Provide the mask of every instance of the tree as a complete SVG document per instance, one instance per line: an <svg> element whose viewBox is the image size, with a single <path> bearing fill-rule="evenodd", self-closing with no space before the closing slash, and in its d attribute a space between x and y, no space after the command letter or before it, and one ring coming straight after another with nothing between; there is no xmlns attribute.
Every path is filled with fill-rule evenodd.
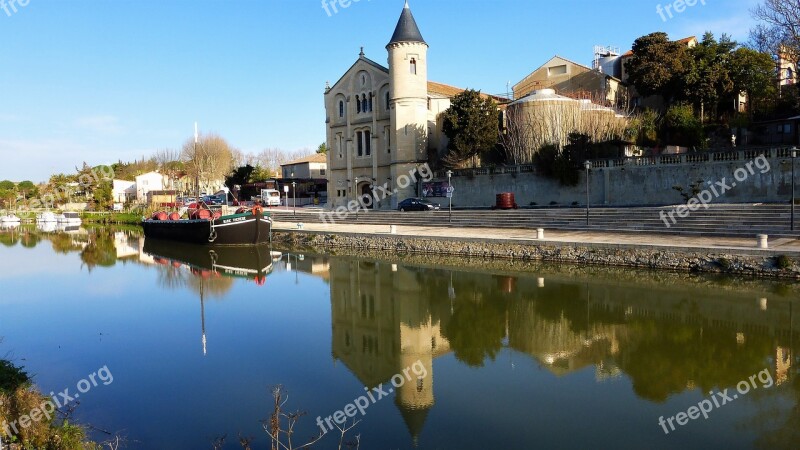
<svg viewBox="0 0 800 450"><path fill-rule="evenodd" d="M717 107L721 99L729 95L733 88L733 83L730 77L730 66L729 62L730 54L737 44L724 34L718 42L712 33L707 32L699 44L688 50L688 54L685 77L683 79L683 97L699 108L701 121L705 121L705 113L706 107L710 108L715 119Z"/></svg>
<svg viewBox="0 0 800 450"><path fill-rule="evenodd" d="M670 107L667 111L664 119L669 144L690 147L703 147L703 129L702 125L695 115L692 106L684 103L680 103Z"/></svg>
<svg viewBox="0 0 800 450"><path fill-rule="evenodd" d="M775 55L783 53L793 62L800 60L800 0L764 0L764 3L758 6L751 11L754 18L763 22L750 31L750 36L757 49Z"/></svg>
<svg viewBox="0 0 800 450"><path fill-rule="evenodd" d="M38 195L38 189L36 185L32 182L28 180L20 182L17 186L18 191L22 194L25 199Z"/></svg>
<svg viewBox="0 0 800 450"><path fill-rule="evenodd" d="M659 95L667 105L680 93L680 80L686 70L687 62L687 54L686 47L680 43L670 41L667 34L662 32L657 32L638 38L634 43L632 49L634 56L624 65L629 76L629 81L642 96Z"/></svg>
<svg viewBox="0 0 800 450"><path fill-rule="evenodd" d="M733 86L732 93L737 96L740 91L746 93L748 98L747 107L748 117L752 118L754 113L766 110L774 97L776 93L775 67L774 62L770 54L743 47L732 52L730 60L730 74Z"/></svg>
<svg viewBox="0 0 800 450"><path fill-rule="evenodd" d="M329 149L328 150L327 144L323 142L323 143L320 144L316 152L318 154L327 154Z"/></svg>
<svg viewBox="0 0 800 450"><path fill-rule="evenodd" d="M489 97L481 97L480 91L470 90L461 92L452 98L450 107L443 113L443 131L449 139L448 153L444 159L445 165L451 168L460 167L465 161L472 160L475 167L475 159L485 152L492 150L498 142L498 119L497 104Z"/></svg>
<svg viewBox="0 0 800 450"><path fill-rule="evenodd" d="M193 139L188 139L182 147L181 158L185 165L185 169L188 175L199 184L198 189L202 186L224 179L229 174L233 167L233 154L231 148L225 139L215 134L201 136L196 145Z"/></svg>

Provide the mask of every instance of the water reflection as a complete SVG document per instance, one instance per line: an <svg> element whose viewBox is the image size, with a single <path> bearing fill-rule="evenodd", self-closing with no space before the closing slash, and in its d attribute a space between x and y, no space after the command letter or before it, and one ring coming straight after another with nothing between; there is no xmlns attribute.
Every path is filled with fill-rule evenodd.
<svg viewBox="0 0 800 450"><path fill-rule="evenodd" d="M730 387L768 366L778 385L792 382L797 393L797 364L792 296L773 295L767 302L761 293L728 289L724 285L702 284L677 289L655 283L620 283L612 279L586 280L559 274L540 276L499 274L486 276L468 272L334 257L330 264L333 343L333 356L344 363L366 386L376 386L419 359L426 365L428 376L420 386L403 386L396 395L396 403L415 442L421 433L429 411L435 406L434 360L449 353L466 365L478 368L494 360L505 347L534 359L539 365L561 378L593 366L596 382L623 376L630 378L635 393L642 399L660 403L673 395L692 390L703 392ZM796 418L788 420L785 432L798 424Z"/></svg>
<svg viewBox="0 0 800 450"><path fill-rule="evenodd" d="M661 437L652 405L673 414L679 411L668 402L677 397L704 397L709 391L727 389L768 367L777 386L748 395L749 402L725 410L726 419L683 434L684 444L725 431L738 438L739 446L790 447L800 438L800 385L797 340L797 284L614 269L510 263L495 261L466 262L432 256L393 258L318 255L291 250L276 254L267 249L215 249L145 240L138 229L83 228L69 232L44 232L26 226L0 230L0 244L31 248L49 243L56 253L76 253L88 272L126 263L149 267L148 276L159 288L152 292L189 291L199 304L199 324L191 315L191 353L207 355L206 307L217 307L230 313L232 320L212 325L216 346L211 356L222 356L224 324L240 322L252 311L214 302L237 295L239 286L255 289L282 275L294 291L273 293L272 304L281 295L291 296L312 284L330 308L330 322L302 332L323 345L319 354L280 336L252 340L253 347L228 346L229 355L259 355L264 342L280 342L286 353L271 348L267 360L281 359L286 365L304 367L314 358L339 363L330 371L341 373L370 388L389 381L391 377L420 360L428 374L422 381L403 385L394 396L393 417L380 417L372 411L363 429L373 447L398 447L397 441L381 442L381 432L369 425L394 420L408 431L404 441L426 447L451 448L429 442L438 435L458 434L463 426L456 420L449 422L443 416L463 418L463 405L479 412L489 396L504 388L492 385L502 364L526 373L508 388L519 401L503 404L503 414L481 416L487 429L499 429L506 423L516 424L511 433L496 436L497 441L458 442L464 448L525 448L532 435L545 436L550 430L536 419L538 405L531 403L539 383L566 399L570 390L582 390L590 396L616 385L613 400L635 411L646 411L649 430L634 429L610 414L614 405L590 413L608 435L580 434L588 427L584 402L566 400L547 413L559 418L578 417L561 431L575 435L570 442L614 443L617 431L630 434L634 447ZM320 403L325 395L349 398L361 392L335 392L310 385L325 384L298 369L296 376ZM236 384L239 376L223 370L224 378L213 382ZM284 317L258 317L273 328ZM254 335L267 326L261 324L246 330ZM476 373L487 373L484 378L461 381ZM653 441L661 448L676 441ZM312 276L325 282L305 284ZM305 403L298 406L312 410L316 405ZM235 345L248 345L249 335ZM136 318L148 321L148 313ZM326 341L330 325L330 348Z"/></svg>

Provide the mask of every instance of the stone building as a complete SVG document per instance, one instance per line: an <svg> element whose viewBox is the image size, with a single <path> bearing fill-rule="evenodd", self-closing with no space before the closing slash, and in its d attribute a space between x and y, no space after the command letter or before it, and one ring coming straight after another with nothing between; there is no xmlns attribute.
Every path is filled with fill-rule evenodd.
<svg viewBox="0 0 800 450"><path fill-rule="evenodd" d="M328 148L328 180L329 207L346 206L348 202L371 194L376 185L396 193L386 198L378 198L373 207L382 209L395 208L400 201L420 194L421 185L405 176L427 162L432 154L444 154L448 142L442 130L438 115L450 107L450 98L464 90L452 86L428 81L428 45L423 38L407 2L387 47L388 57L388 68L366 57L363 48L356 61L337 82L325 89L326 137Z"/></svg>

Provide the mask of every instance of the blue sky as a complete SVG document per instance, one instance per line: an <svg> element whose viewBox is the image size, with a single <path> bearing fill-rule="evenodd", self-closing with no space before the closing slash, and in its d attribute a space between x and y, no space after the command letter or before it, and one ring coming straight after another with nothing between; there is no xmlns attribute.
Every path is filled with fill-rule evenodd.
<svg viewBox="0 0 800 450"><path fill-rule="evenodd" d="M54 172L70 172L84 161L97 164L147 157L160 148L178 149L192 134L195 120L203 132L218 132L239 150L256 153L267 147L289 150L317 147L325 138L323 92L326 81L335 82L355 60L362 45L368 57L385 65L385 50L403 6L403 0L361 0L328 15L319 0L69 0L29 0L28 4L0 15L0 179L44 181ZM744 42L753 23L749 11L759 0L706 0L664 21L656 12L657 5L667 6L666 0L482 0L410 0L412 10L429 47L429 78L434 81L500 94L556 54L589 65L594 45L613 45L627 51L636 37L655 31L667 31L673 39L702 34L706 29Z"/></svg>

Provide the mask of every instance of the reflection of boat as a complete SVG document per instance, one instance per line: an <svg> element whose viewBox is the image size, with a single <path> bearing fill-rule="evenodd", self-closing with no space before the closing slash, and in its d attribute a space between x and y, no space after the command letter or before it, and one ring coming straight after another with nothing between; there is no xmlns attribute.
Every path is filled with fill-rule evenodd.
<svg viewBox="0 0 800 450"><path fill-rule="evenodd" d="M48 233L57 231L57 223L54 221L38 221L37 219L36 226L38 231Z"/></svg>
<svg viewBox="0 0 800 450"><path fill-rule="evenodd" d="M166 264L186 264L197 276L208 277L214 274L235 277L255 279L259 284L263 284L266 275L273 269L269 246L238 247L222 246L223 247L211 246L201 247L192 244L158 240L147 238L144 244L144 252L152 256L157 263Z"/></svg>
<svg viewBox="0 0 800 450"><path fill-rule="evenodd" d="M75 225L67 223L59 222L55 227L55 231L70 233L75 233L79 231L80 231L80 225Z"/></svg>
<svg viewBox="0 0 800 450"><path fill-rule="evenodd" d="M9 214L2 216L0 216L0 223L7 224L12 224L16 223L17 224L21 223L21 219L14 214L12 213L13 214Z"/></svg>
<svg viewBox="0 0 800 450"><path fill-rule="evenodd" d="M55 223L58 221L58 217L53 212L47 211L38 215L37 215L36 219L37 223Z"/></svg>
<svg viewBox="0 0 800 450"><path fill-rule="evenodd" d="M0 228L5 229L16 229L20 227L22 223L18 222L0 222Z"/></svg>
<svg viewBox="0 0 800 450"><path fill-rule="evenodd" d="M76 225L80 225L82 222L78 213L76 212L64 212L64 213L56 217L58 223L63 224Z"/></svg>
<svg viewBox="0 0 800 450"><path fill-rule="evenodd" d="M219 216L211 216L208 210L196 210L197 218L180 220L159 220L155 218L143 221L145 237L198 244L231 245L253 245L269 243L272 221L269 216L262 214L260 210L246 212L238 214Z"/></svg>

